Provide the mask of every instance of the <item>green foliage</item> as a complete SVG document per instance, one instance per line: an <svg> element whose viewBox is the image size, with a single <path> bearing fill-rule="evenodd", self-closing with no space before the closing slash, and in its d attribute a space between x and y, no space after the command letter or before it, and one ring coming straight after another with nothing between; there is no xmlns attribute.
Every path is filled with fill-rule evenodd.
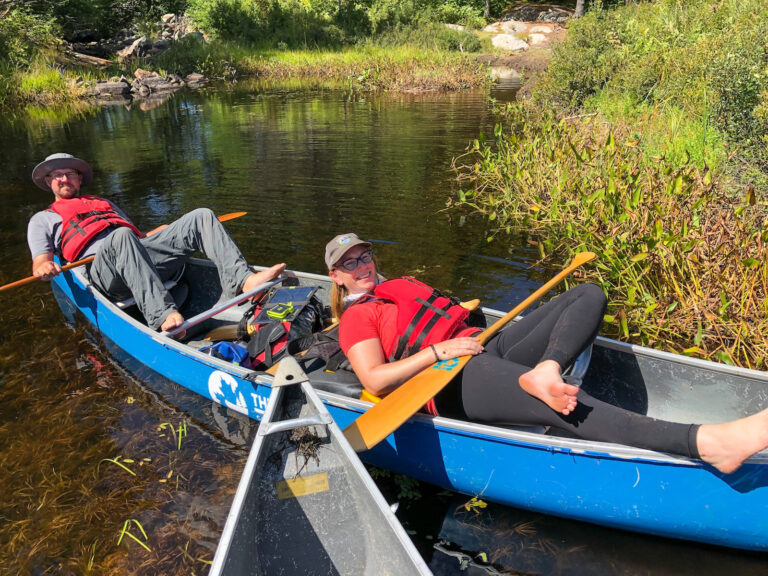
<svg viewBox="0 0 768 576"><path fill-rule="evenodd" d="M768 130L760 119L763 89L768 81L768 4L761 0L725 0L714 4L705 0L676 1L659 0L629 5L608 11L598 7L570 25L567 40L556 49L547 76L537 87L535 97L549 105L577 109L614 98L633 101L637 106L671 106L722 131L726 137L768 170L768 153L765 146Z"/></svg>
<svg viewBox="0 0 768 576"><path fill-rule="evenodd" d="M170 48L159 55L155 61L155 67L173 73L184 75L195 72L211 78L219 78L231 75L236 64L245 54L245 50L228 43L220 41L203 42L193 37L186 37L172 44Z"/></svg>
<svg viewBox="0 0 768 576"><path fill-rule="evenodd" d="M458 203L484 212L499 232L530 232L543 257L554 253L561 261L569 251L592 250L599 256L589 278L602 286L610 298L606 329L612 336L685 353L764 369L768 346L768 318L762 297L768 287L768 209L756 201L754 189L743 198L732 199L706 167L700 168L686 158L674 162L666 157L649 157L631 127L612 128L600 118L561 120L529 102L505 109L493 142L476 141L457 171L463 184Z"/></svg>
<svg viewBox="0 0 768 576"><path fill-rule="evenodd" d="M49 102L50 95L62 93L66 91L66 84L64 79L59 71L53 68L43 65L35 67L23 76L19 89L19 94L25 101L30 102L46 103Z"/></svg>
<svg viewBox="0 0 768 576"><path fill-rule="evenodd" d="M383 32L383 31L408 25L418 21L420 14L415 0L374 0L369 12L371 23L371 27L374 34Z"/></svg>
<svg viewBox="0 0 768 576"><path fill-rule="evenodd" d="M294 0L274 0L270 2L261 2L257 0L190 0L188 14L200 28L223 40L234 41L254 46L273 47L279 44L289 48L306 47L337 47L354 42L369 33L371 26L367 11L357 4L344 5L339 12L336 2L319 1L305 2Z"/></svg>
<svg viewBox="0 0 768 576"><path fill-rule="evenodd" d="M436 8L435 12L439 22L457 24L463 25L472 28L482 28L486 23L483 17L483 7L460 3L456 0L450 0L440 4Z"/></svg>
<svg viewBox="0 0 768 576"><path fill-rule="evenodd" d="M24 71L28 69L40 54L56 45L56 27L52 20L43 18L23 9L11 9L0 21L0 105L16 100L24 99L23 94L37 91L37 86L31 86L36 82L43 82L40 78L28 82L27 86L19 86L19 79Z"/></svg>
<svg viewBox="0 0 768 576"><path fill-rule="evenodd" d="M406 45L420 48L424 50L434 50L472 52L477 52L487 47L473 32L453 30L437 23L425 23L420 25L404 26L395 27L381 34L376 38L375 43L380 46L391 47Z"/></svg>
<svg viewBox="0 0 768 576"><path fill-rule="evenodd" d="M52 20L43 18L21 9L13 9L0 20L0 66L7 66L11 69L27 67L32 61L36 54L45 49L54 46L56 42L56 26Z"/></svg>
<svg viewBox="0 0 768 576"><path fill-rule="evenodd" d="M365 3L316 0L189 0L188 14L201 29L221 39L263 47L308 48L336 48L364 41L390 45L408 42L451 50L461 49L471 51L479 49L479 41L466 33L447 32L436 24L440 22L457 23L478 27L484 23L480 7L456 0L443 3L432 0L371 0ZM426 35L436 36L427 40Z"/></svg>
<svg viewBox="0 0 768 576"><path fill-rule="evenodd" d="M165 13L182 13L186 10L187 0L35 0L37 1L25 3L33 14L41 18L54 20L66 39L73 39L85 33L88 37L104 38L113 35L116 31L133 23L142 23L156 21Z"/></svg>

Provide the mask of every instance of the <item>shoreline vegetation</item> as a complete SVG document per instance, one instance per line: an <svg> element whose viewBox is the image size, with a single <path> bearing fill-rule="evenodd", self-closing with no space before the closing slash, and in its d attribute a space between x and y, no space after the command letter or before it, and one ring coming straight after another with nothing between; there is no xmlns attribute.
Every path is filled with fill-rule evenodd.
<svg viewBox="0 0 768 576"><path fill-rule="evenodd" d="M428 0L393 2L378 0L366 5L347 7L340 3L279 1L264 4L253 0L184 0L147 3L152 9L127 14L112 22L108 14L78 13L76 2L61 5L43 0L34 4L38 11L0 4L0 109L16 110L24 107L70 105L88 98L95 83L130 78L138 68L167 77L201 74L210 79L227 80L254 76L265 80L326 79L330 85L342 85L355 90L390 90L395 91L456 90L486 86L491 81L485 65L477 58L481 51L492 52L490 40L482 40L472 29L486 23L476 8L451 4L453 13L439 3ZM183 21L186 32L170 40L159 18ZM117 50L116 39L131 34L140 39L128 57ZM143 2L106 0L101 8L135 6ZM164 46L160 53L150 53L146 46ZM184 15L163 14L163 10L185 10ZM72 47L88 47L88 54L77 53ZM449 27L448 22L463 22Z"/></svg>
<svg viewBox="0 0 768 576"><path fill-rule="evenodd" d="M585 272L586 278L602 286L610 302L602 333L609 336L678 353L765 370L768 353L768 46L768 6L759 0L687 1L656 0L605 9L594 2L585 17L570 24L567 39L556 48L546 73L535 86L531 98L501 107L494 135L481 136L453 163L461 188L449 204L482 213L489 221L489 240L522 232L554 268L568 259L568 254L588 249L598 254L596 265Z"/></svg>

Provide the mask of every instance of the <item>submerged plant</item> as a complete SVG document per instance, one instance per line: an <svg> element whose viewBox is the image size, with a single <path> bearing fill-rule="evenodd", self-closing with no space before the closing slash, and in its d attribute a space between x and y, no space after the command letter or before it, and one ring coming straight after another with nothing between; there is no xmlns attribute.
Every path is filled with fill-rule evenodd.
<svg viewBox="0 0 768 576"><path fill-rule="evenodd" d="M146 550L151 553L151 549L145 542L149 540L147 534L140 522L135 519L130 519L125 521L117 543L118 547L119 546L124 536L127 536L136 542ZM137 526L144 538L144 542L140 539L128 530L134 524Z"/></svg>

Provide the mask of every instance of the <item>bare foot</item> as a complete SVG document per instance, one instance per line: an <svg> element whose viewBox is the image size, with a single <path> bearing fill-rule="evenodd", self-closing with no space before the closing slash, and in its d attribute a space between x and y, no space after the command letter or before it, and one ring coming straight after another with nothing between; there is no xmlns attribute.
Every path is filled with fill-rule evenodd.
<svg viewBox="0 0 768 576"><path fill-rule="evenodd" d="M519 377L519 384L526 392L545 403L556 412L567 415L575 409L577 402L578 387L565 383L562 378L559 364L553 361L544 361L528 372Z"/></svg>
<svg viewBox="0 0 768 576"><path fill-rule="evenodd" d="M163 323L159 329L163 332L167 332L172 330L180 326L184 323L184 319L182 315L177 311L172 311L165 319ZM174 335L175 338L181 338L186 334L183 332L178 334Z"/></svg>
<svg viewBox="0 0 768 576"><path fill-rule="evenodd" d="M738 469L746 459L758 452L768 448L768 408L758 413L735 421L714 425L702 425L698 430L696 441L701 459L710 464L722 472L731 473Z"/></svg>
<svg viewBox="0 0 768 576"><path fill-rule="evenodd" d="M280 263L259 272L251 274L246 280L243 285L242 290L243 293L248 292L256 288L260 285L270 281L276 278L281 274L282 274L286 267L286 263Z"/></svg>

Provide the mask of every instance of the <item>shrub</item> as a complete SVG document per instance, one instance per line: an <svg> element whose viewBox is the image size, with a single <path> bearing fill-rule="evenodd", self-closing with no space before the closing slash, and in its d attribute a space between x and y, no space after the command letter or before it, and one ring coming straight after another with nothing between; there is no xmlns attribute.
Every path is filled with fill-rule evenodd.
<svg viewBox="0 0 768 576"><path fill-rule="evenodd" d="M679 1L657 0L606 11L598 8L570 25L567 39L555 49L547 75L535 88L534 97L544 104L572 110L604 103L613 98L634 102L637 107L654 106L673 107L688 115L687 124L702 123L717 128L743 156L768 172L768 154L765 143L768 138L768 126L760 120L762 93L768 80L768 5L762 0L725 0L716 4L702 0Z"/></svg>
<svg viewBox="0 0 768 576"><path fill-rule="evenodd" d="M456 0L451 1L439 4L436 9L436 17L440 22L464 25L470 28L480 28L486 24L485 20L482 15L482 8L456 2Z"/></svg>
<svg viewBox="0 0 768 576"><path fill-rule="evenodd" d="M52 20L43 18L21 9L13 9L0 20L0 65L4 64L13 68L28 67L37 53L44 49L55 45L57 29Z"/></svg>
<svg viewBox="0 0 768 576"><path fill-rule="evenodd" d="M562 260L569 251L592 250L600 256L587 276L602 286L610 298L606 329L613 336L684 353L765 369L768 346L768 316L763 298L768 286L768 209L756 201L754 189L741 198L732 199L706 169L689 162L675 164L663 158L646 159L634 133L613 130L598 117L594 121L562 120L527 103L508 107L496 128L494 142L476 141L457 169L462 186L458 202L484 212L499 231L524 231L530 234L544 256L555 254Z"/></svg>

